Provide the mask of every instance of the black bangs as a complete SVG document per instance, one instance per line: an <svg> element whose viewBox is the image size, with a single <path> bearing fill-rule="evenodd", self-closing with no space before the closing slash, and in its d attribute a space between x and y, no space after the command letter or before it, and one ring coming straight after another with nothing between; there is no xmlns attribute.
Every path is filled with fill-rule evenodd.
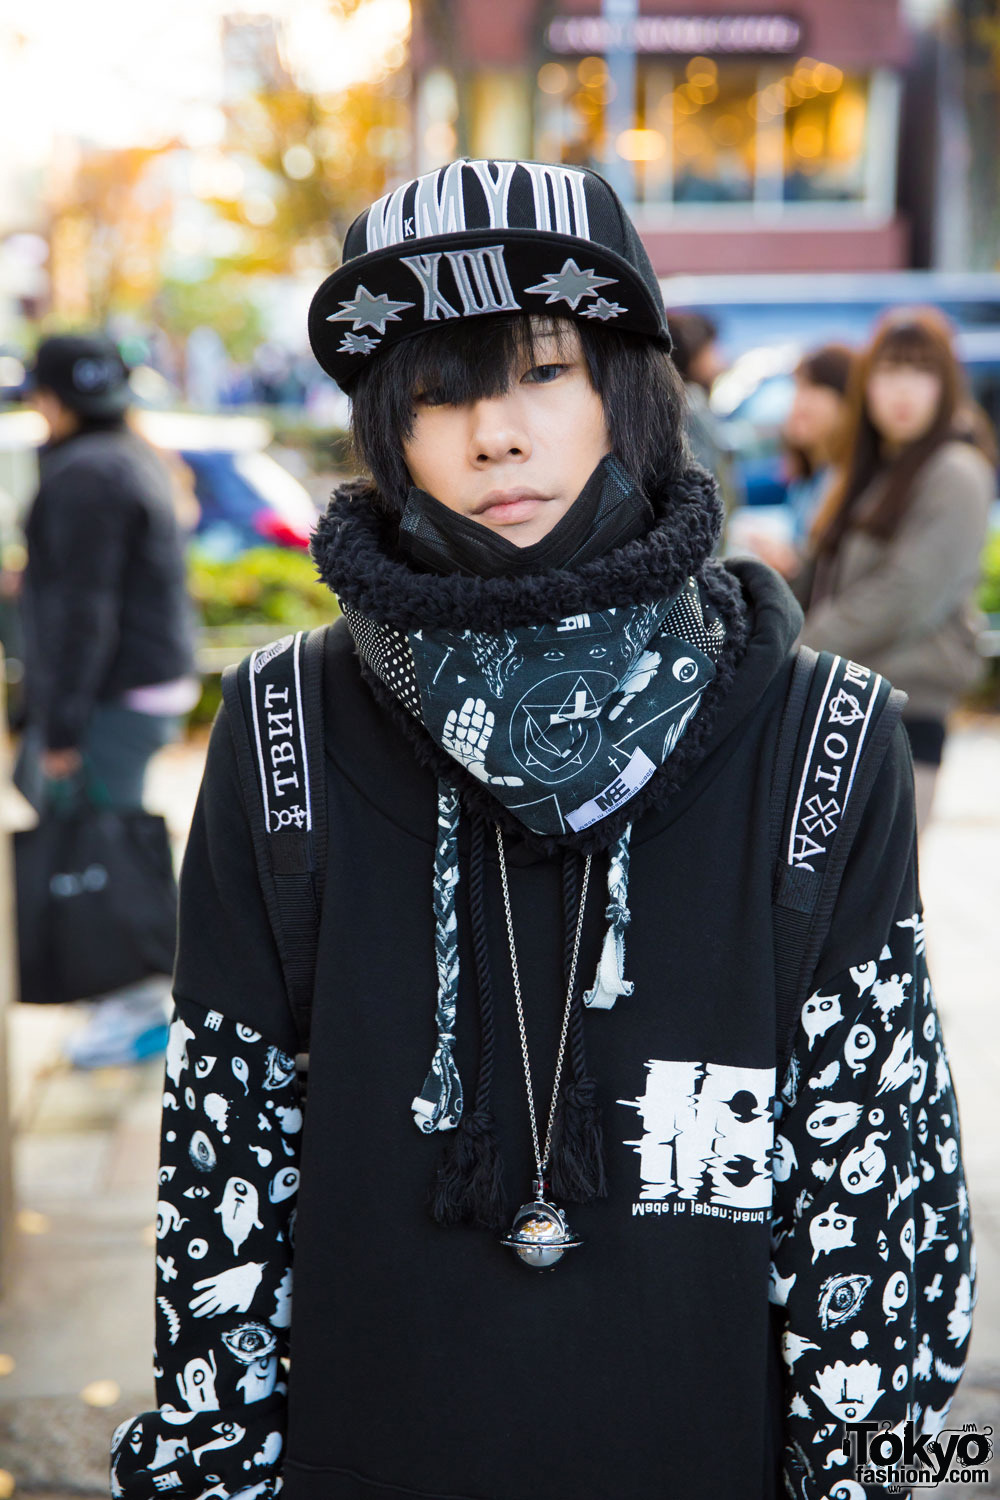
<svg viewBox="0 0 1000 1500"><path fill-rule="evenodd" d="M452 406L502 396L525 368L537 362L538 340L553 336L561 340L576 329L594 389L601 398L614 451L647 495L677 477L688 460L683 434L685 395L670 356L662 347L643 335L592 327L573 318L502 315L460 320L386 348L358 377L352 390L352 430L356 461L371 479L383 508L397 515L402 511L411 484L402 449L412 430L417 396Z"/></svg>
<svg viewBox="0 0 1000 1500"><path fill-rule="evenodd" d="M484 318L477 326L477 320L463 320L402 344L399 353L410 352L411 398L424 397L436 403L460 405L505 394L522 371L537 361L538 340L553 336L561 346L573 326L568 319L524 317L521 313Z"/></svg>

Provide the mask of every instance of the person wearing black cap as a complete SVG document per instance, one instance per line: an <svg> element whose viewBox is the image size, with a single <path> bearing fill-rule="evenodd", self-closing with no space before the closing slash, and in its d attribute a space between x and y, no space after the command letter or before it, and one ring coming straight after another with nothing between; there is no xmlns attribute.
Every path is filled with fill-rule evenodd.
<svg viewBox="0 0 1000 1500"><path fill-rule="evenodd" d="M343 612L316 656L290 636L248 662L254 733L243 736L243 704L219 714L185 860L159 1180L156 1408L122 1423L112 1437L112 1494L331 1500L682 1500L821 1500L845 1475L842 1423L871 1418L937 1431L961 1370L971 1314L973 1268L955 1106L924 959L908 756L883 679L836 658L812 682L803 740L787 851L771 814L801 616L782 581L761 563L712 560L722 512L713 480L688 458L682 399L655 275L622 206L602 178L584 169L514 161L462 161L398 187L351 226L341 267L316 292L309 323L316 358L350 393L362 477L334 494L312 551ZM278 945L254 850L284 830L282 880L302 872L292 827L322 828L325 891L311 983L308 1110L295 1081L301 1010L283 979L309 931ZM840 807L864 809L784 1051L779 1042L771 890L776 868L801 905L830 850ZM320 684L326 735L319 759L299 751L292 690ZM862 803L840 764L854 745ZM281 688L268 674L282 658L296 671ZM885 758L862 757L862 722ZM312 821L321 777L327 818Z"/></svg>
<svg viewBox="0 0 1000 1500"><path fill-rule="evenodd" d="M54 784L87 773L116 807L140 806L146 766L154 753L177 734L179 718L198 696L182 543L175 519L169 477L159 457L125 425L130 396L127 369L114 343L97 335L59 335L41 342L30 378L34 403L48 423L50 439L40 455L40 485L26 522L27 563L24 580L26 728L18 782L35 805L42 808ZM134 1061L162 1049L166 1039L163 981L101 999L86 1025L68 1040L69 1059L83 1068Z"/></svg>

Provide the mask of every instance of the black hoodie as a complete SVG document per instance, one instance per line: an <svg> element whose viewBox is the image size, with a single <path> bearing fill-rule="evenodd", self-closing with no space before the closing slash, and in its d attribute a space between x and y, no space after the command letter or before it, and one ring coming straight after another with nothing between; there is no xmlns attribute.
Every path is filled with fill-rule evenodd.
<svg viewBox="0 0 1000 1500"><path fill-rule="evenodd" d="M292 1500L771 1500L778 1492L820 1500L850 1473L840 1452L842 1420L869 1417L939 1428L966 1356L972 1294L971 1245L955 1105L923 953L908 748L897 734L867 805L782 1088L775 1089L775 1007L767 820L773 755L800 617L783 584L762 565L736 565L750 634L685 778L633 826L628 966L635 993L586 1018L587 1049L603 1102L609 1196L566 1209L583 1243L550 1272L529 1271L486 1230L432 1223L425 1201L441 1143L416 1131L410 1111L433 1045L435 990L432 894L437 782L363 680L344 624L329 632L325 677L330 853L317 971L306 1128L290 1067L296 1040L261 892L225 714L216 722L182 876L176 1013L168 1056L158 1229L157 1410L115 1433L112 1492L129 1498L287 1495ZM537 1097L548 1100L562 1010L563 913L559 861L508 839L512 907ZM534 1167L496 858L485 875L496 1016L495 1104L512 1208L527 1197ZM459 996L456 1059L463 1078L476 1077L476 1013ZM590 902L580 963L591 974L603 939L603 901ZM460 889L458 946L470 974L469 925Z"/></svg>
<svg viewBox="0 0 1000 1500"><path fill-rule="evenodd" d="M172 681L194 670L193 619L186 588L183 543L175 516L168 471L153 449L124 426L81 431L42 451L41 482L26 523L28 556L24 594L28 717L42 729L48 749L79 747L95 705L120 698L131 688Z"/></svg>

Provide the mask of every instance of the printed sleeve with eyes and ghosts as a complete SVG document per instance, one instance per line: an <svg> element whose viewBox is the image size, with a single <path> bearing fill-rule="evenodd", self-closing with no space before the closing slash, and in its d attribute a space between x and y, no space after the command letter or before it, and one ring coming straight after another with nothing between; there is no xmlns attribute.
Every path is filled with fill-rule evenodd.
<svg viewBox="0 0 1000 1500"><path fill-rule="evenodd" d="M263 1500L280 1492L286 1389L283 1364L291 1315L292 1253L302 1118L293 1058L251 1028L191 1003L178 1001L171 1025L166 1059L156 1232L156 1408L120 1425L113 1437L110 1494L130 1500L166 1495L184 1500Z"/></svg>
<svg viewBox="0 0 1000 1500"><path fill-rule="evenodd" d="M939 1433L966 1362L974 1298L975 1264L955 1098L925 957L921 912L901 914L871 957L827 982L805 1002L776 1114L771 1295L779 1327L784 1373L785 1482L787 1493L803 1500L869 1500L885 1491L861 1488L849 1470L842 1446L844 1422L912 1420L918 1433Z"/></svg>

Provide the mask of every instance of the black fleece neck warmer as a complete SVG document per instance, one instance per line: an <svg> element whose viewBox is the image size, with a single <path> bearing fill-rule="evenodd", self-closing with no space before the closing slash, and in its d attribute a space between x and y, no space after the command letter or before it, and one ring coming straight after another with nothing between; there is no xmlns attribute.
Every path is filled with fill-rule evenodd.
<svg viewBox="0 0 1000 1500"><path fill-rule="evenodd" d="M548 535L530 546L520 547L492 531L480 521L455 513L422 489L412 488L400 522L398 545L400 552L422 568L442 575L455 572L484 578L521 577L557 568L569 568L591 561L646 533L654 521L653 509L616 457L608 455L599 463L575 502Z"/></svg>
<svg viewBox="0 0 1000 1500"><path fill-rule="evenodd" d="M456 788L466 811L494 822L544 855L564 846L586 851L611 847L629 824L659 802L677 780L675 768L694 763L745 644L746 625L738 588L710 557L720 529L722 512L713 478L694 465L652 500L653 520L646 533L576 565L523 576L486 577L455 572L441 576L416 570L396 545L398 522L375 509L370 488L355 483L337 491L313 538L313 552L320 574L337 596L357 643L362 673L377 698L410 741L419 760ZM492 786L454 757L422 720L418 693L407 697L416 680L410 635L437 633L502 636L512 630L642 606L661 606L688 591L692 579L703 649L712 641L715 675L705 686L698 712L675 750L621 806L586 828L529 828Z"/></svg>

